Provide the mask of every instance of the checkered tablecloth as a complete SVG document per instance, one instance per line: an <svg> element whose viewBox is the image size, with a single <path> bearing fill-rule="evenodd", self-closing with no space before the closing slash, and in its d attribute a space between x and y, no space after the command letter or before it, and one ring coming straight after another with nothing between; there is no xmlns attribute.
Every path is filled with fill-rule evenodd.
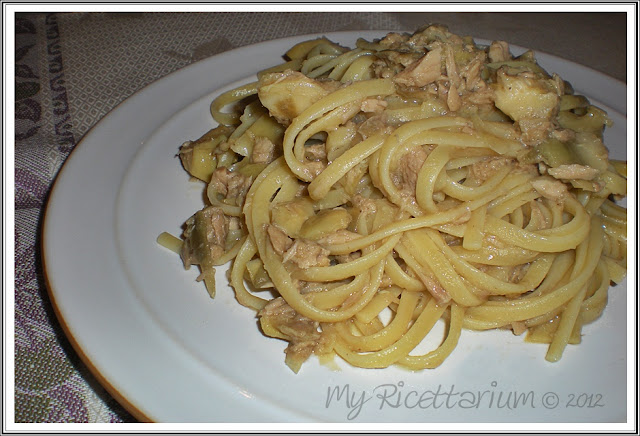
<svg viewBox="0 0 640 436"><path fill-rule="evenodd" d="M40 256L40 229L50 187L66 158L87 131L115 106L151 82L191 63L230 49L266 40L309 33L369 29L410 30L432 22L447 24L453 32L485 39L501 39L557 55L602 71L622 81L626 80L626 30L624 14L438 13L303 12L293 13L20 13L15 16L15 348L15 422L130 422L136 420L102 388L64 337L47 295Z"/></svg>

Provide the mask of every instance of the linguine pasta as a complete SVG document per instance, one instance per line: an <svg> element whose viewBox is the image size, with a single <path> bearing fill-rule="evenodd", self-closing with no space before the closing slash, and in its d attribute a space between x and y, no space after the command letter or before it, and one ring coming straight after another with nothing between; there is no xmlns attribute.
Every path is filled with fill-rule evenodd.
<svg viewBox="0 0 640 436"><path fill-rule="evenodd" d="M313 353L324 361L337 355L356 367L377 368L398 365L413 369L436 368L452 353L463 330L508 329L532 342L549 344L546 360L558 361L567 345L580 343L582 327L598 318L607 303L609 286L622 281L626 272L626 210L615 202L626 195L626 162L610 160L603 141L603 129L611 123L605 112L574 92L565 80L540 68L531 50L515 58L502 40L481 48L470 38L451 34L445 26L430 25L412 34L391 33L375 41L359 40L351 50L323 38L302 42L286 52L286 61L259 73L256 81L219 95L211 104L211 115L217 126L195 141L187 141L179 148L182 165L193 177L205 183L208 204L186 221L182 239L163 233L157 241L181 254L186 269L195 264L212 298L215 293L215 267L231 262L229 279L239 303L255 310L263 334L288 341L285 362L296 372ZM447 335L435 349L423 355L413 351L442 319Z"/></svg>

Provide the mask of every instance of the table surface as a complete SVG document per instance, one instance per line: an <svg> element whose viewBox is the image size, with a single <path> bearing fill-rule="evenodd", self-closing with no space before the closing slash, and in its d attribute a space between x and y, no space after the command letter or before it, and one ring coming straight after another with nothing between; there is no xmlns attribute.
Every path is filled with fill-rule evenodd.
<svg viewBox="0 0 640 436"><path fill-rule="evenodd" d="M305 13L31 13L16 15L15 132L15 423L62 422L135 422L134 418L101 387L65 338L47 295L40 256L41 223L49 191L58 171L71 151L87 131L115 106L151 82L191 63L230 49L266 40L311 33L350 30L411 30L429 23L444 23L455 33L491 40L498 39L558 56L591 67L626 83L627 39L626 14L619 13Z"/></svg>

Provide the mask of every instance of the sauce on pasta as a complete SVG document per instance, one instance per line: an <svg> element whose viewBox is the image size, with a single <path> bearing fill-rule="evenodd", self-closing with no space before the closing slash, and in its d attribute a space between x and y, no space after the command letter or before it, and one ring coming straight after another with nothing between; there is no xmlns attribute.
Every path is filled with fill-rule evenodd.
<svg viewBox="0 0 640 436"><path fill-rule="evenodd" d="M391 33L376 41L358 40L355 48L345 48L324 38L298 43L285 54L286 61L259 73L256 81L219 95L210 106L214 127L198 139L183 143L179 153L185 170L205 184L208 204L189 218L180 239L165 233L157 241L179 253L186 268L197 264L210 295L215 296L214 268L230 262L229 280L239 303L255 309L263 334L288 341L285 361L295 373L312 354L329 361L336 355L356 367L377 368L398 365L414 369L437 368L453 351L463 330L508 329L532 342L548 343L547 361L558 361L567 345L580 343L582 326L597 319L606 305L609 286L622 280L626 272L626 210L615 202L626 195L626 162L610 160L602 135L610 121L605 112L571 89L564 79L541 68L531 50L515 58L504 40L480 48L471 38L454 35L445 26L431 25L410 34ZM438 347L422 355L413 351L441 320L446 323L446 336Z"/></svg>

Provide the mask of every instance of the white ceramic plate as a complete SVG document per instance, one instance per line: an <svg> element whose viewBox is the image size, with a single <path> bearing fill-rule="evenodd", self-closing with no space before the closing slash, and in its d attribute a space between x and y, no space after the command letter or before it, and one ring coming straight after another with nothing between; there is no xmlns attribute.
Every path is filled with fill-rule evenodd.
<svg viewBox="0 0 640 436"><path fill-rule="evenodd" d="M212 126L208 107L214 95L234 84L249 81L258 70L274 65L288 48L305 36L247 46L201 61L152 84L116 108L88 133L70 156L56 182L46 214L44 230L44 257L51 296L60 318L76 349L112 394L138 416L158 422L551 422L626 422L626 284L610 289L610 303L601 319L584 329L583 344L568 347L560 363L550 364L544 360L546 346L523 343L523 339L506 332L463 333L459 346L441 368L416 373L399 369L361 370L338 362L339 372L320 365L312 357L296 376L284 364L283 342L260 335L253 312L236 303L223 271L219 271L217 297L211 301L201 283L196 283L197 268L185 272L178 257L155 243L162 230L178 234L185 219L202 206L202 185L189 181L176 156L179 145L187 139L195 139ZM616 124L605 137L614 157L626 159L626 86L593 70L538 53L541 65L571 81L576 89L607 109ZM383 31L328 34L332 40L352 47L358 35L370 39L385 35Z"/></svg>

